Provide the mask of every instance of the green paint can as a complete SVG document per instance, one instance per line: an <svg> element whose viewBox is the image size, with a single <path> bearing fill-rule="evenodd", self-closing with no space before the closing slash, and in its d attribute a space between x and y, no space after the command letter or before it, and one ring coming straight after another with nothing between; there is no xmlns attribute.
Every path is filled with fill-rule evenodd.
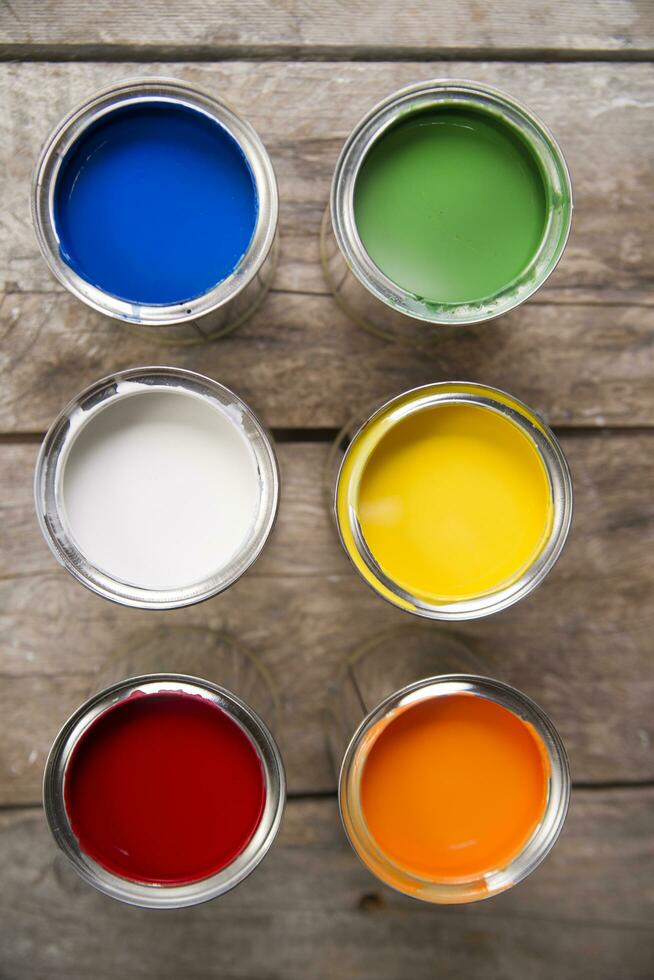
<svg viewBox="0 0 654 980"><path fill-rule="evenodd" d="M326 278L337 300L354 319L381 335L410 340L425 334L425 324L472 324L493 318L521 304L541 286L558 263L568 238L572 214L572 191L569 173L560 148L547 128L526 107L499 91L466 81L432 81L403 89L372 110L355 129L344 146L335 171L330 208L323 225L322 256Z"/></svg>

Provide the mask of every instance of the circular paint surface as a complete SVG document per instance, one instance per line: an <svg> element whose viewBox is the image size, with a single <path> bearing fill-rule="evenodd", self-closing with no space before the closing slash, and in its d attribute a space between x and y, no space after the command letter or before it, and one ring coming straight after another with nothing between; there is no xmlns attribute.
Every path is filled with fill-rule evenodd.
<svg viewBox="0 0 654 980"><path fill-rule="evenodd" d="M155 100L142 104L114 109L84 131L65 156L54 189L54 221L63 260L84 280L109 294L135 304L164 305L182 303L206 293L234 271L250 245L257 222L258 202L253 175L241 148L227 130L199 110Z"/></svg>
<svg viewBox="0 0 654 980"><path fill-rule="evenodd" d="M522 850L543 817L547 801L549 766L545 747L533 728L509 710L485 698L466 693L431 698L399 709L396 714L379 722L363 767L360 792L363 815L370 833L389 860L407 871L431 880L473 879L507 866Z"/></svg>
<svg viewBox="0 0 654 980"><path fill-rule="evenodd" d="M166 885L187 884L220 872L244 850L259 824L266 798L262 764L250 738L224 711L202 696L180 693L136 694L105 711L80 738L69 761L65 778L65 805L72 829L83 852L110 872L137 882Z"/></svg>
<svg viewBox="0 0 654 980"><path fill-rule="evenodd" d="M255 457L236 412L232 415L193 395L176 392L150 391L115 400L88 421L74 441L64 466L61 492L66 523L73 541L90 563L113 578L143 589L182 589L203 581L220 572L248 543L259 509L262 490Z"/></svg>
<svg viewBox="0 0 654 980"><path fill-rule="evenodd" d="M372 260L388 278L409 293L434 304L467 304L489 299L518 280L536 256L545 231L548 204L546 190L537 161L517 130L489 113L465 108L446 107L411 114L381 135L373 145L360 167L354 190L354 213L360 240Z"/></svg>
<svg viewBox="0 0 654 980"><path fill-rule="evenodd" d="M374 423L358 448L356 439L349 450L353 460L365 452L355 504L361 533L371 554L384 575L409 595L430 603L458 602L476 598L510 585L531 566L542 550L552 525L552 500L548 475L536 445L518 426L497 411L475 405L456 403L426 407L392 420L393 411ZM376 432L384 432L371 448Z"/></svg>

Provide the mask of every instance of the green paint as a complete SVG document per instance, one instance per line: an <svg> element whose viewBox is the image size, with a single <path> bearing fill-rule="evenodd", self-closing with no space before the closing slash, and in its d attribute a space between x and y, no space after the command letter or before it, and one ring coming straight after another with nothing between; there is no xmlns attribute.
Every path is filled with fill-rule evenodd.
<svg viewBox="0 0 654 980"><path fill-rule="evenodd" d="M354 212L359 235L369 255L384 274L402 288L432 303L473 303L496 295L522 275L536 254L544 233L548 206L545 186L536 160L516 129L487 112L446 107L413 114L396 124L377 141L361 165L354 191Z"/></svg>

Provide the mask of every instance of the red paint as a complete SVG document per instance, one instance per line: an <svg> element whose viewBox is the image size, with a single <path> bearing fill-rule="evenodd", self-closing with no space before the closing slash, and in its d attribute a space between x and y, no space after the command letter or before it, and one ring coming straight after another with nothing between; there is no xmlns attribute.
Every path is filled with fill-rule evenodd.
<svg viewBox="0 0 654 980"><path fill-rule="evenodd" d="M245 848L259 823L266 798L262 764L251 740L225 712L201 696L175 693L136 694L106 711L88 728L75 747L65 775L65 804L72 828L83 851L106 869L130 880L167 885L184 884L202 879L223 869Z"/></svg>

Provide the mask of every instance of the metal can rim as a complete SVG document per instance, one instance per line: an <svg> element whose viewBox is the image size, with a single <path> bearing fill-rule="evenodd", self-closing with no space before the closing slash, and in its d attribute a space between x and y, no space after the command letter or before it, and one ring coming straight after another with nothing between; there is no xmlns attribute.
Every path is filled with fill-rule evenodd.
<svg viewBox="0 0 654 980"><path fill-rule="evenodd" d="M502 389L469 381L448 381L429 383L415 387L386 400L369 416L360 423L341 459L334 485L332 510L342 547L361 578L374 592L390 604L426 619L445 621L465 621L480 618L504 610L528 595L544 580L558 560L566 543L572 522L574 499L572 476L565 456L557 438L542 418L519 399ZM437 392L430 403L450 402L478 404L507 416L525 432L534 444L545 467L552 490L553 526L548 540L534 561L517 580L506 588L490 592L475 599L436 605L427 603L405 592L384 574L367 547L361 531L353 521L353 515L350 507L350 531L359 557L367 567L374 581L367 578L358 567L345 540L338 512L338 497L343 470L351 448L363 430L397 401L432 391ZM498 400L498 396L510 403Z"/></svg>
<svg viewBox="0 0 654 980"><path fill-rule="evenodd" d="M330 209L332 228L340 251L351 272L367 290L388 307L412 319L436 325L466 326L495 319L525 302L543 285L558 265L569 238L574 207L571 175L561 147L546 124L524 103L496 87L463 79L435 78L403 87L379 102L362 118L349 135L338 158L331 186ZM550 176L556 171L561 192L567 203L561 228L554 232L551 213L538 251L529 267L534 265L543 253L549 232L553 237L551 252L542 274L507 286L493 297L473 303L431 303L413 295L388 278L369 256L358 234L353 205L355 184L361 164L374 142L406 112L418 110L455 96L471 105L476 98L525 122L542 140L544 151L538 158L542 166L546 154L552 163Z"/></svg>
<svg viewBox="0 0 654 980"><path fill-rule="evenodd" d="M571 793L571 780L568 756L563 742L551 719L535 701L513 686L490 677L472 674L448 674L424 678L413 682L387 696L366 715L352 735L341 764L338 790L339 810L344 831L354 851L370 871L392 888L421 900L438 904L456 904L476 901L492 897L522 881L538 867L555 844L562 830L568 811ZM394 709L435 696L445 696L456 693L470 693L486 697L509 710L533 726L547 752L550 765L547 802L541 822L523 848L506 867L489 872L480 878L454 882L437 881L421 877L408 871L386 857L368 831L359 806L357 813L358 787L354 770L363 738L372 727Z"/></svg>
<svg viewBox="0 0 654 980"><path fill-rule="evenodd" d="M225 385L198 373L179 368L160 366L147 366L129 369L106 376L86 387L67 404L51 424L40 448L35 470L34 485L35 509L42 533L56 559L83 585L96 594L122 605L145 609L174 609L202 602L224 591L238 580L258 558L273 528L279 508L280 484L279 465L271 437L251 407ZM194 395L221 405L237 406L249 427L245 434L255 455L261 486L260 507L256 525L244 548L225 567L203 581L182 588L166 589L149 589L125 583L100 569L76 545L63 518L59 490L68 453L83 427L111 402L146 391L173 389Z"/></svg>
<svg viewBox="0 0 654 980"><path fill-rule="evenodd" d="M43 146L33 172L31 191L31 209L33 225L40 250L51 272L66 289L91 308L115 319L148 328L186 324L214 312L236 297L257 275L272 248L277 228L279 204L276 178L268 152L253 126L227 104L199 87L174 78L153 76L131 79L102 88L76 105L54 127ZM100 117L122 106L148 101L173 102L202 112L228 132L245 156L255 181L259 207L256 228L247 251L231 274L200 296L172 304L141 304L120 299L89 283L75 272L60 256L53 211L53 199L58 173L65 154L85 130Z"/></svg>
<svg viewBox="0 0 654 980"><path fill-rule="evenodd" d="M127 904L150 908L182 908L206 902L232 889L248 876L263 859L273 843L280 825L286 798L286 780L283 762L277 743L263 720L246 702L218 684L189 675L160 673L140 675L116 682L85 701L66 721L53 741L46 763L43 781L43 802L46 819L55 841L80 876L99 891ZM218 873L188 884L167 886L146 884L121 877L103 868L82 850L72 830L64 803L64 785L67 766L76 744L91 724L107 710L139 691L145 691L146 695L164 692L199 694L218 706L242 729L254 746L263 768L266 790L266 799L262 816L250 841L238 856Z"/></svg>

